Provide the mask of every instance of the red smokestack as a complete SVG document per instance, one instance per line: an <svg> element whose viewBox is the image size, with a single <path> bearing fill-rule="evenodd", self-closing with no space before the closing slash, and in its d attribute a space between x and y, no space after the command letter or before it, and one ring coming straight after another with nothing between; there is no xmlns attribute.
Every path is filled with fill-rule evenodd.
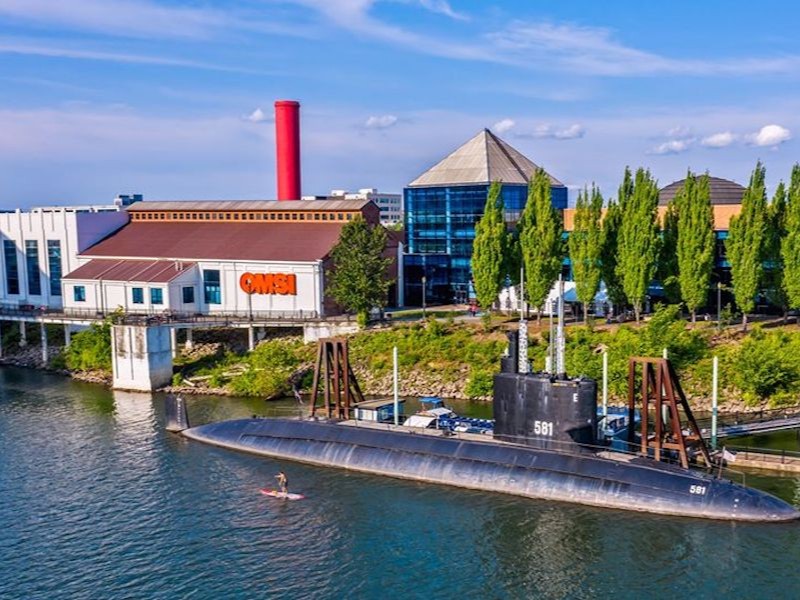
<svg viewBox="0 0 800 600"><path fill-rule="evenodd" d="M291 100L277 100L275 105L277 175L278 201L299 200L301 196L300 152L299 125L299 102Z"/></svg>

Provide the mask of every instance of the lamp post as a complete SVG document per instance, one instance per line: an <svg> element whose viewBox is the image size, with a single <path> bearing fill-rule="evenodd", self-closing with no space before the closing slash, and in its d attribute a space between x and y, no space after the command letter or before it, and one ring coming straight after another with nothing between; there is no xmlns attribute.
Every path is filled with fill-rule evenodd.
<svg viewBox="0 0 800 600"><path fill-rule="evenodd" d="M426 283L427 279L424 274L421 279L422 285L422 306L423 318L427 317L426 316Z"/></svg>
<svg viewBox="0 0 800 600"><path fill-rule="evenodd" d="M717 328L721 330L721 300L722 282L718 280L717 285Z"/></svg>

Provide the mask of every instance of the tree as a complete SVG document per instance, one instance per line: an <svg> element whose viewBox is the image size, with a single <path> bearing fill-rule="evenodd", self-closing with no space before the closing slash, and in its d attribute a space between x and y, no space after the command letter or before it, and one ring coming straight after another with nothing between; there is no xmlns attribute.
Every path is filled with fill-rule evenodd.
<svg viewBox="0 0 800 600"><path fill-rule="evenodd" d="M482 308L487 309L495 302L502 287L505 277L507 236L504 215L504 207L501 192L502 187L500 181L491 183L488 194L483 215L476 225L471 265L474 285L478 303Z"/></svg>
<svg viewBox="0 0 800 600"><path fill-rule="evenodd" d="M755 299L759 289L759 285L762 280L767 220L767 205L765 183L765 170L760 161L756 165L742 199L742 208L740 214L731 218L728 237L726 243L727 253L731 268L732 281L735 300L742 312L743 330L747 329L747 314L753 312L755 305Z"/></svg>
<svg viewBox="0 0 800 600"><path fill-rule="evenodd" d="M667 301L672 304L680 303L681 297L680 292L678 259L676 251L678 244L678 210L674 199L669 204L664 214L662 226L662 233L656 277L662 284Z"/></svg>
<svg viewBox="0 0 800 600"><path fill-rule="evenodd" d="M627 301L619 278L616 273L618 232L621 225L622 216L619 204L611 199L607 207L602 221L601 244L601 278L605 285L608 298L614 306L624 306Z"/></svg>
<svg viewBox="0 0 800 600"><path fill-rule="evenodd" d="M551 186L549 177L542 169L538 169L529 183L527 202L518 224L521 252L525 269L525 284L529 302L534 306L541 307L558 276L562 263L562 234L563 230L560 214L553 206L551 196ZM538 320L541 321L541 311L538 311Z"/></svg>
<svg viewBox="0 0 800 600"><path fill-rule="evenodd" d="M594 298L598 291L601 274L602 231L601 226L603 199L599 189L593 185L591 194L585 189L579 194L576 205L574 226L568 240L570 260L576 287L577 298L583 305L584 321L587 321L588 305Z"/></svg>
<svg viewBox="0 0 800 600"><path fill-rule="evenodd" d="M638 168L631 189L630 171L626 168L623 184L620 189L620 208L623 216L618 235L618 247L616 271L626 296L633 306L636 319L639 323L642 303L655 273L660 241L657 216L658 196L657 184L648 170Z"/></svg>
<svg viewBox="0 0 800 600"><path fill-rule="evenodd" d="M768 299L775 306L781 309L785 323L787 319L788 305L788 297L784 287L784 267L781 249L781 242L787 236L786 222L787 208L785 184L781 181L778 185L768 210L766 242L765 243L765 265L764 282Z"/></svg>
<svg viewBox="0 0 800 600"><path fill-rule="evenodd" d="M678 215L677 244L678 279L680 287L681 298L691 313L692 324L696 322L696 310L706 302L708 295L708 288L714 262L714 247L715 243L713 213L710 198L710 188L709 177L707 173L698 178L688 171L683 187L676 196L675 201Z"/></svg>
<svg viewBox="0 0 800 600"><path fill-rule="evenodd" d="M333 268L326 273L329 280L328 292L335 301L348 311L358 313L360 323L365 323L370 310L376 307L383 307L386 302L387 291L392 282L387 276L387 269L391 260L383 257L386 244L387 234L383 227L370 225L359 215L343 227L338 241L331 253Z"/></svg>
<svg viewBox="0 0 800 600"><path fill-rule="evenodd" d="M783 266L783 288L786 293L788 306L793 309L800 309L800 164L795 164L792 168L785 219L785 235L781 241L781 254Z"/></svg>

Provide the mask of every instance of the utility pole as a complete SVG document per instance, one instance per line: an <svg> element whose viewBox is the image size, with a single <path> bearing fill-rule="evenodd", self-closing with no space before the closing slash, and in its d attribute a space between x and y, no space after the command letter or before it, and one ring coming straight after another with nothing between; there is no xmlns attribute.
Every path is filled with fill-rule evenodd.
<svg viewBox="0 0 800 600"><path fill-rule="evenodd" d="M427 317L426 316L426 282L427 278L424 274L421 279L422 285L422 306L423 318Z"/></svg>
<svg viewBox="0 0 800 600"><path fill-rule="evenodd" d="M713 359L712 382L712 412L711 435L711 442L712 448L716 449L717 445L717 430L718 408L718 357L714 355Z"/></svg>

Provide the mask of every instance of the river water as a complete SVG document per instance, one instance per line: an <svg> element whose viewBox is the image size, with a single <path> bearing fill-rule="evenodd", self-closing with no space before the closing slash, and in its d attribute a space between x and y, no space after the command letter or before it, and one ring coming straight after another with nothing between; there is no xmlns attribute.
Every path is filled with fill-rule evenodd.
<svg viewBox="0 0 800 600"><path fill-rule="evenodd" d="M800 523L765 525L669 518L559 504L355 474L244 455L188 441L163 431L163 397L116 392L34 371L0 367L0 598L490 598L685 597L800 598ZM268 405L259 400L188 398L190 416L196 424L228 418L295 410L293 401ZM748 474L747 481L800 506L800 478ZM257 493L280 469L288 472L292 489L308 495L303 502L274 501ZM478 412L487 408L464 405L459 410Z"/></svg>

